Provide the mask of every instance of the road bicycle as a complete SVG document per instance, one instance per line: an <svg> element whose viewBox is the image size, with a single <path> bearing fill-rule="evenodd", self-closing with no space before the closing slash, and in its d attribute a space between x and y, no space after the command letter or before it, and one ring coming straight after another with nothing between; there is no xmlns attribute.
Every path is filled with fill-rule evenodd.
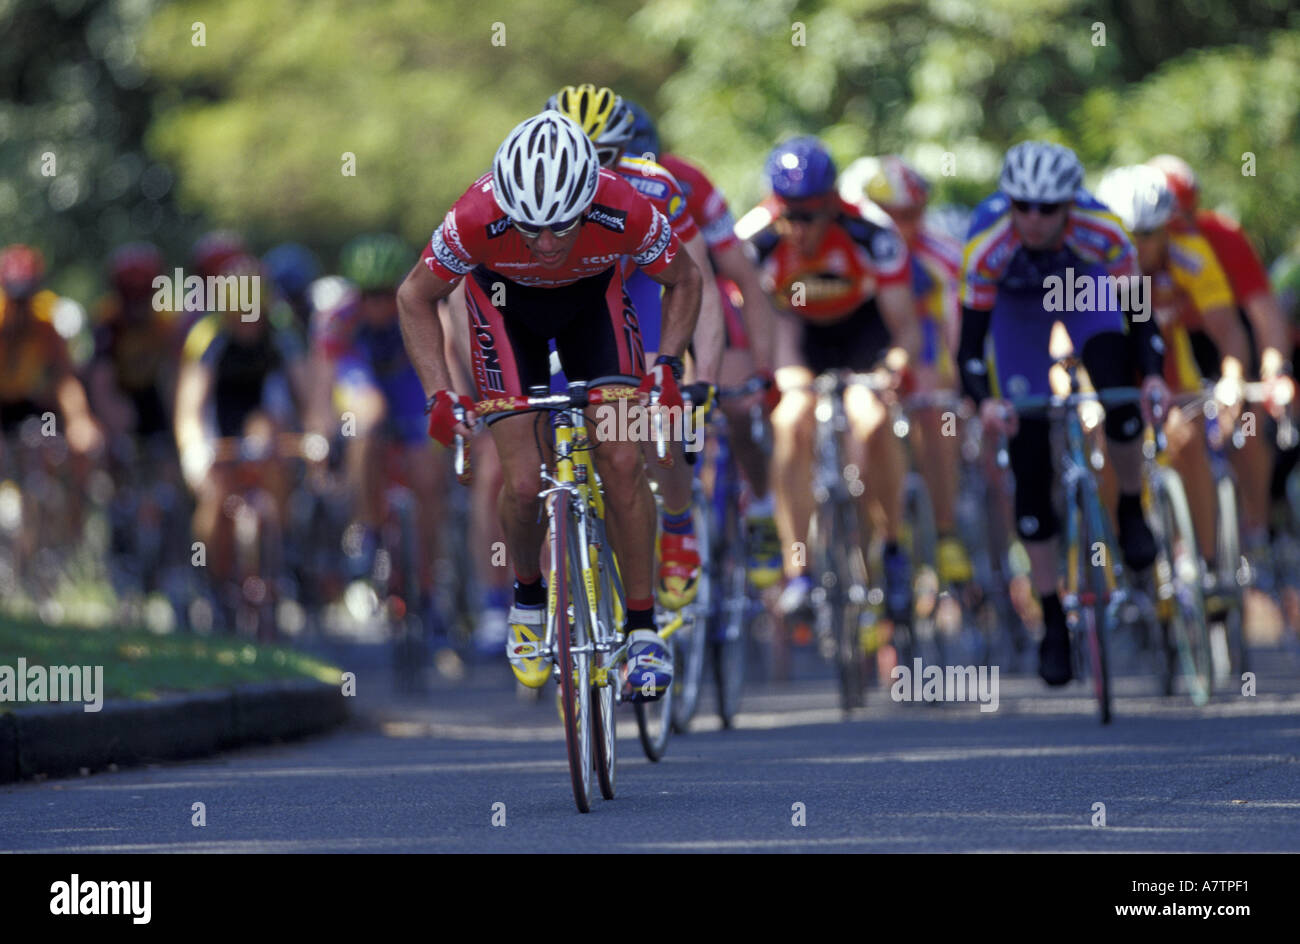
<svg viewBox="0 0 1300 944"><path fill-rule="evenodd" d="M628 644L622 631L626 613L626 600L618 564L605 529L605 501L591 452L596 445L589 436L586 409L638 397L635 387L607 386L589 389L585 382L570 382L565 393L552 394L537 387L528 395L484 399L473 407L477 415L539 411L547 413L552 463L542 462L540 494L548 527L549 576L544 637L539 646L539 657L550 663L560 691L560 704L573 796L579 812L590 812L594 779L604 799L614 798L617 774L616 706L622 702ZM647 756L656 761L663 755L671 729L673 686L654 702L634 701L640 740ZM466 485L471 472L464 438L456 437L454 461L457 478ZM674 634L683 626L680 613L662 623L659 632L671 656L675 648ZM662 454L662 429L654 423ZM629 685L648 684L648 680L630 679Z"/></svg>

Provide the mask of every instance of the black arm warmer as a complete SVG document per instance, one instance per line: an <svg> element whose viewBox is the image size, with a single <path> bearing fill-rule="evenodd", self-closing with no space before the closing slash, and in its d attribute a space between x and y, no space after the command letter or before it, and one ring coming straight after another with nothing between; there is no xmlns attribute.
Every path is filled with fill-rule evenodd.
<svg viewBox="0 0 1300 944"><path fill-rule="evenodd" d="M991 311L976 310L963 305L961 334L957 358L964 392L978 405L992 394L984 354L985 340L991 319Z"/></svg>

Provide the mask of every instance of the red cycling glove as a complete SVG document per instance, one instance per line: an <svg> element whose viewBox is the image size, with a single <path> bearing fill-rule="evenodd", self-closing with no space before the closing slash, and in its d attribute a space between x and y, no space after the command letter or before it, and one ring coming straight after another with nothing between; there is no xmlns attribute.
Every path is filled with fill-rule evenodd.
<svg viewBox="0 0 1300 944"><path fill-rule="evenodd" d="M467 412L474 410L474 401L466 396L454 394L446 390L438 390L429 401L425 410L429 414L428 432L429 436L444 446L450 447L454 443L455 427L459 421L453 411L453 406L460 405Z"/></svg>
<svg viewBox="0 0 1300 944"><path fill-rule="evenodd" d="M654 387L658 387L660 391L658 404L663 407L683 407L683 402L677 382L671 368L668 364L655 364L645 376L638 388L638 393L648 395Z"/></svg>

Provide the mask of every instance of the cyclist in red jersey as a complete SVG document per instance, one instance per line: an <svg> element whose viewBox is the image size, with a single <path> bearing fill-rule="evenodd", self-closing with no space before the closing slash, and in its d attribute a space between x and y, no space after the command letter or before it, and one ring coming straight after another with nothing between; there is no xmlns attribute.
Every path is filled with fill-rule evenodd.
<svg viewBox="0 0 1300 944"><path fill-rule="evenodd" d="M1178 206L1170 229L1199 232L1209 243L1228 280L1258 354L1258 363L1247 367L1269 386L1267 409L1275 417L1280 417L1285 405L1295 400L1296 388L1288 352L1288 331L1280 302L1271 289L1265 269L1243 229L1236 222L1214 211L1199 208L1199 183L1188 163L1175 156L1164 154L1151 158L1149 163L1163 172ZM1242 448L1230 451L1241 492L1243 553L1253 562L1268 559L1268 510L1272 464L1270 450L1263 436L1245 437ZM1205 376L1216 379L1219 353L1204 331L1193 329L1189 335Z"/></svg>
<svg viewBox="0 0 1300 944"><path fill-rule="evenodd" d="M758 590L768 588L781 579L781 545L775 522L766 455L752 437L748 418L751 407L764 400L769 414L779 399L772 370L772 341L777 317L762 286L761 274L734 231L735 221L723 195L699 168L676 155L662 152L656 129L648 114L637 103L627 102L637 119L626 150L656 160L674 175L686 196L687 206L703 235L719 284L727 342L718 379L723 387L737 386L756 375L762 375L771 385L768 393L720 404L728 420L729 440L740 469L750 487L751 497L745 508L749 579ZM739 307L731 302L732 291L738 291L742 301Z"/></svg>
<svg viewBox="0 0 1300 944"><path fill-rule="evenodd" d="M567 86L547 100L546 106L577 122L592 140L603 166L624 178L668 219L683 247L705 277L700 310L691 350L697 380L715 384L723 351L723 313L707 248L678 181L661 164L625 153L636 117L626 103L610 89L588 85ZM658 600L674 611L692 602L697 594L701 564L692 517L693 475L682 444L672 443L673 465L649 464L663 503L659 552ZM637 273L625 258L623 265L627 279L627 291L636 310L648 362L658 356L660 332L660 286L648 276ZM647 459L653 446L647 443Z"/></svg>
<svg viewBox="0 0 1300 944"><path fill-rule="evenodd" d="M553 338L567 377L597 386L640 381L641 390L661 389L660 404L681 407L677 372L698 318L702 280L698 268L684 256L665 216L618 175L601 169L594 145L579 125L557 112L546 111L514 127L496 153L492 171L477 180L451 208L397 294L407 351L429 397L430 435L447 445L471 429L456 420L454 406L472 407L471 399L453 391L436 306L467 275L465 299L471 321L474 382L478 396L527 395L532 387L549 385L549 341ZM549 671L541 656L545 595L538 564L545 530L539 514L541 454L534 415L486 416L503 469L504 483L499 508L517 581L506 651L518 681L534 689L546 683ZM639 442L612 437L593 452L608 498L611 538L620 559L627 594L630 678L653 673L656 696L672 683L672 665L655 629L653 592L655 509ZM647 374L635 309L628 303L619 262L624 255L665 286L661 355ZM635 686L628 697L641 697Z"/></svg>
<svg viewBox="0 0 1300 944"><path fill-rule="evenodd" d="M836 166L823 145L814 138L794 138L775 148L765 168L774 195L737 223L737 234L752 241L777 304L787 312L778 321L775 355L782 400L772 416L774 436L773 473L778 522L784 547L805 544L813 505L812 484L814 398L809 388L815 375L830 369L873 370L887 353L889 365L899 372L918 356L921 342L911 282L910 257L905 243L894 229L867 220L835 192ZM869 469L864 496L883 522L886 604L892 618L902 617L911 598L911 565L900 543L905 457L878 396L857 385L844 395L858 468ZM806 562L792 554L784 563L787 582L780 605L785 614L807 614L813 589Z"/></svg>

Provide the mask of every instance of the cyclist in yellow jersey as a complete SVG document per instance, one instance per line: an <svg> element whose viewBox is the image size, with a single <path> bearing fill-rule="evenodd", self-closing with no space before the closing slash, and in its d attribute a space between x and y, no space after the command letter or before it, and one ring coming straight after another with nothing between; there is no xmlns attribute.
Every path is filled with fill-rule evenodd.
<svg viewBox="0 0 1300 944"><path fill-rule="evenodd" d="M957 379L949 339L954 337L959 311L962 245L923 222L930 191L929 182L898 156L890 155L879 158L864 158L851 164L841 177L840 192L845 199L858 205L865 215L886 213L908 246L912 269L912 281L922 339L920 355L913 368L918 394L955 390ZM913 437L916 464L927 485L939 538L935 556L940 578L946 583L964 583L972 578L972 565L956 531L955 499L958 491L959 439L953 434L944 435L944 410L928 407L916 411L915 425L920 435Z"/></svg>
<svg viewBox="0 0 1300 944"><path fill-rule="evenodd" d="M1231 286L1209 243L1196 231L1174 230L1168 225L1174 213L1174 195L1157 169L1143 165L1117 168L1103 177L1096 195L1114 211L1134 238L1142 274L1151 278L1152 311L1166 344L1165 380L1173 394L1197 392L1204 382L1188 334L1190 328L1203 328L1222 354L1222 376L1215 393L1226 408L1220 415L1223 430L1231 430L1240 411L1240 386L1249 354L1248 340L1236 313ZM1208 565L1207 573L1215 573L1216 500L1214 483L1209 464L1203 413L1172 408L1165 423L1170 460L1183 480L1202 557Z"/></svg>

